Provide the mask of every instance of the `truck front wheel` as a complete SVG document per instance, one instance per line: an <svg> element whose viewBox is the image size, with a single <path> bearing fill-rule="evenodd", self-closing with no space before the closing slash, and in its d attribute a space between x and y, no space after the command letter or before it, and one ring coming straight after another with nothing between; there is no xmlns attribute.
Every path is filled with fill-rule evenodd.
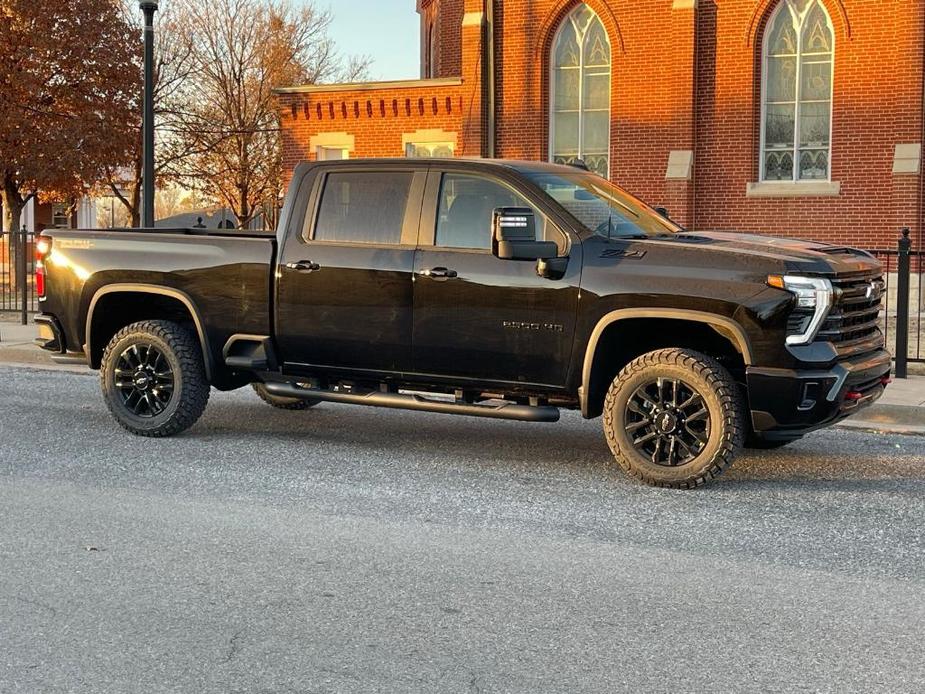
<svg viewBox="0 0 925 694"><path fill-rule="evenodd" d="M744 405L737 385L729 372L715 360L696 351L683 349L662 349L642 355L622 369L609 388L604 405L604 433L616 461L627 473L652 486L679 488L695 488L718 476L731 464L742 445L745 433Z"/></svg>
<svg viewBox="0 0 925 694"><path fill-rule="evenodd" d="M109 410L120 425L133 434L150 437L167 437L186 430L199 419L208 401L210 389L205 373L203 357L199 342L191 331L177 323L161 320L149 320L132 324L119 331L106 346L101 365L101 383L103 395Z"/></svg>

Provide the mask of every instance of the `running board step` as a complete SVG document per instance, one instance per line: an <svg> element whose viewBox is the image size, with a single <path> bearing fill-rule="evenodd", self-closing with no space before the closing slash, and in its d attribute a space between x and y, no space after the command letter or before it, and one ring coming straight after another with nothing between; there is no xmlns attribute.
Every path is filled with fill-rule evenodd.
<svg viewBox="0 0 925 694"><path fill-rule="evenodd" d="M225 357L225 365L232 369L242 371L259 371L269 369L269 364L267 358L255 358L241 355L243 356L229 356Z"/></svg>
<svg viewBox="0 0 925 694"><path fill-rule="evenodd" d="M433 400L418 395L380 392L375 391L360 393L303 388L286 383L266 382L265 387L270 394L278 396L331 402L431 412L533 422L557 422L560 416L559 409L552 406L529 406L506 402L494 405L483 405Z"/></svg>

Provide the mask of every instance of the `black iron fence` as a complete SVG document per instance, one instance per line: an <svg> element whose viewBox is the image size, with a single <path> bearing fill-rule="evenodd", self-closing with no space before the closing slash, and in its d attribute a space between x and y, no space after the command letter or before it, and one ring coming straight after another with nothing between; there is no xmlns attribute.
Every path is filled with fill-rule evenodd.
<svg viewBox="0 0 925 694"><path fill-rule="evenodd" d="M871 251L883 265L886 285L881 320L889 348L897 357L896 371L898 376L904 376L907 362L925 362L925 347L923 315L925 311L925 288L922 281L925 268L925 250L911 250L908 230L904 230L895 249L876 249ZM0 313L17 315L25 325L30 314L37 311L38 305L35 290L35 268L34 235L23 228L16 232L0 232Z"/></svg>
<svg viewBox="0 0 925 694"><path fill-rule="evenodd" d="M22 324L27 324L30 314L36 311L38 304L35 289L35 267L34 234L25 229L11 232L5 231L0 232L0 312L19 314Z"/></svg>
<svg viewBox="0 0 925 694"><path fill-rule="evenodd" d="M903 229L896 249L876 249L871 251L883 265L886 284L881 321L889 349L896 357L896 376L905 377L907 362L925 363L925 349L923 315L925 311L925 289L922 284L925 267L925 250L912 250L908 229Z"/></svg>

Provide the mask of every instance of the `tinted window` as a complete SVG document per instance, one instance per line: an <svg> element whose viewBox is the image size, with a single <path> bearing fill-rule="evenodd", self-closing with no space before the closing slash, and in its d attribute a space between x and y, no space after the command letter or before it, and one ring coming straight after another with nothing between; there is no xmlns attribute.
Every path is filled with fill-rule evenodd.
<svg viewBox="0 0 925 694"><path fill-rule="evenodd" d="M314 234L314 240L372 244L400 244L403 221L413 174L400 172L351 172L329 174L326 179Z"/></svg>
<svg viewBox="0 0 925 694"><path fill-rule="evenodd" d="M435 245L443 247L486 249L491 249L491 230L493 209L500 207L531 207L524 198L509 188L492 180L466 175L447 174L443 177L438 214ZM537 237L545 238L545 218L536 211Z"/></svg>

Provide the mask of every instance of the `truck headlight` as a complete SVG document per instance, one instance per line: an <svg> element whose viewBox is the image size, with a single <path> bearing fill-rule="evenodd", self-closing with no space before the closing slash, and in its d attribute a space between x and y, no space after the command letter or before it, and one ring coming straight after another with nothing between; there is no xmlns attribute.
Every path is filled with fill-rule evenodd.
<svg viewBox="0 0 925 694"><path fill-rule="evenodd" d="M770 286L791 292L796 298L796 308L802 310L811 311L811 318L800 333L788 335L785 342L789 345L802 345L812 343L833 305L834 291L832 284L829 279L798 276L788 276L770 275L767 282Z"/></svg>

